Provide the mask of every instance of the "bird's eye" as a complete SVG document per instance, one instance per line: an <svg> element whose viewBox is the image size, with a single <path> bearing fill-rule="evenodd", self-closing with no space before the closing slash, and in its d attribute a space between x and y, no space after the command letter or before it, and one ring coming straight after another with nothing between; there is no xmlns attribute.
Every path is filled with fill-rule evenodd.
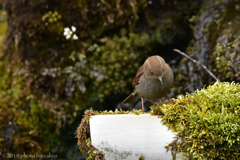
<svg viewBox="0 0 240 160"><path fill-rule="evenodd" d="M154 71L153 73L150 69L150 74L153 75L154 75Z"/></svg>

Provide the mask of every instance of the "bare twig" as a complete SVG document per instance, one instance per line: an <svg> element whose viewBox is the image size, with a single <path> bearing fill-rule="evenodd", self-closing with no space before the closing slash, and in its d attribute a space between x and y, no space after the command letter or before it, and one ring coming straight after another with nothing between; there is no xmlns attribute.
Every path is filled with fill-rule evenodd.
<svg viewBox="0 0 240 160"><path fill-rule="evenodd" d="M175 49L173 50L175 51L186 57L195 63L202 66L216 81L220 82L220 81L212 72L208 70L206 66L195 60L190 57L183 52L179 51L181 50Z"/></svg>

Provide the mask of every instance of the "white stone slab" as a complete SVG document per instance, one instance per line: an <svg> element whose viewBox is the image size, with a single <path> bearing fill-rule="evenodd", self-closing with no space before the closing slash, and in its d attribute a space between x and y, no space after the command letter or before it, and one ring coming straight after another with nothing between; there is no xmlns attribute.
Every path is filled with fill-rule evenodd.
<svg viewBox="0 0 240 160"><path fill-rule="evenodd" d="M145 160L172 160L171 151L167 152L164 146L173 141L174 134L165 126L161 124L161 119L156 116L152 116L148 114L134 115L126 114L118 115L98 115L90 117L90 128L92 145L99 150L103 151L105 155L106 160L137 160L142 154L145 158ZM178 157L177 160L181 160Z"/></svg>

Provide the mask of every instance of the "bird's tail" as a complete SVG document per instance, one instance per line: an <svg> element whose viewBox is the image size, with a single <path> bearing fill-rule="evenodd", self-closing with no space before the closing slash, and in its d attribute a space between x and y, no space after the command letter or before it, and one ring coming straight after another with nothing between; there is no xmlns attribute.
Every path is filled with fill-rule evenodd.
<svg viewBox="0 0 240 160"><path fill-rule="evenodd" d="M135 92L133 92L121 103L123 104L130 103L134 102L134 101L138 96L139 95Z"/></svg>

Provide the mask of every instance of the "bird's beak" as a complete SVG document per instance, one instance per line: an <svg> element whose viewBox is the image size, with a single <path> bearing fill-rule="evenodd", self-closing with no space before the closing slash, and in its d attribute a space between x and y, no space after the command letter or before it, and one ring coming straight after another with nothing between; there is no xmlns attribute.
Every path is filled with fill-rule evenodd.
<svg viewBox="0 0 240 160"><path fill-rule="evenodd" d="M163 86L162 77L162 76L159 76L158 78L160 81Z"/></svg>

